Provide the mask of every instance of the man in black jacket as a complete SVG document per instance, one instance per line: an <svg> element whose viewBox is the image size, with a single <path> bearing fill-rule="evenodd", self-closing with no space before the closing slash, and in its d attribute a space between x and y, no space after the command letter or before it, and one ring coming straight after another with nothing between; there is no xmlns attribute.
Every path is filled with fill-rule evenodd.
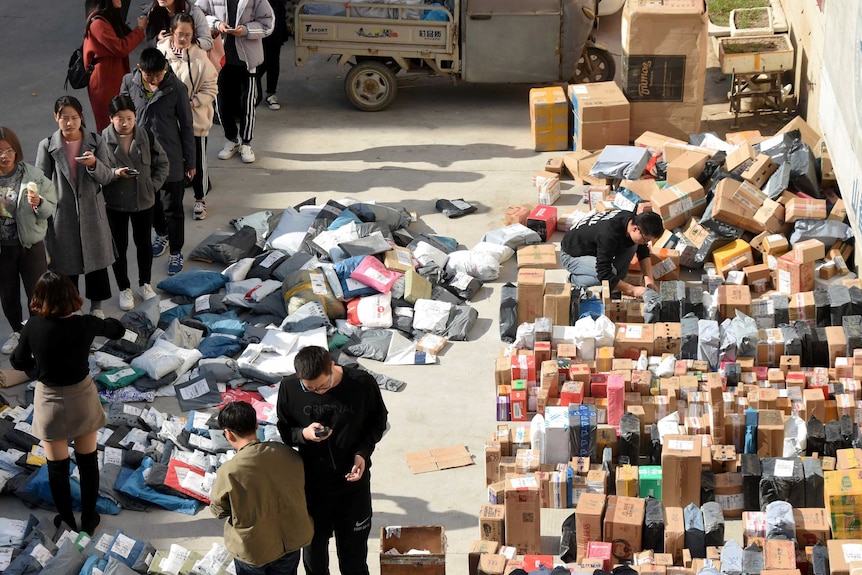
<svg viewBox="0 0 862 575"><path fill-rule="evenodd" d="M277 402L278 428L284 442L297 448L304 462L307 506L314 523L314 536L311 544L303 550L304 567L307 575L323 575L329 573L328 541L334 531L340 571L345 575L367 575L367 541L371 527L370 456L386 430L388 414L375 379L368 373L355 368L335 365L327 349L311 345L299 351L294 362L296 374L282 379Z"/></svg>
<svg viewBox="0 0 862 575"><path fill-rule="evenodd" d="M605 280L609 281L611 290L617 290L634 297L640 297L648 286L655 288L647 244L664 233L661 217L653 212L636 213L620 210L595 213L582 220L566 233L561 243L561 263L571 274L571 284L587 287L601 284ZM643 286L634 286L624 281L632 259L636 253L644 276Z"/></svg>
<svg viewBox="0 0 862 575"><path fill-rule="evenodd" d="M187 89L184 83L174 75L164 55L157 48L147 48L141 53L136 71L126 74L122 82L121 93L129 95L135 103L137 123L153 133L165 151L170 163L169 174L156 199L153 216L153 224L156 234L152 248L154 257L161 256L170 247L168 275L179 273L183 268L184 220L183 203L184 187L183 183L184 175L194 179L196 162L193 120Z"/></svg>

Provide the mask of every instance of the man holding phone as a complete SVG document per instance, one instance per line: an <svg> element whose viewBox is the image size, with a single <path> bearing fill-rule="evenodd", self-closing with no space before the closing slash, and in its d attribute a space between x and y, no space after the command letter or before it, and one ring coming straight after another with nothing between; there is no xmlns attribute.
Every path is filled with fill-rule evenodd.
<svg viewBox="0 0 862 575"><path fill-rule="evenodd" d="M218 78L217 110L227 141L217 157L225 161L239 153L244 163L253 163L256 158L251 146L255 120L255 104L257 100L256 68L264 62L263 38L272 34L275 24L274 15L268 0L199 0L197 6L202 9L212 30L219 32L224 40L225 60Z"/></svg>
<svg viewBox="0 0 862 575"><path fill-rule="evenodd" d="M334 531L340 571L344 574L368 574L367 555L367 541L371 527L370 457L387 428L388 413L376 381L370 374L355 367L335 365L327 348L310 346L299 351L294 361L296 374L282 379L277 402L278 428L284 442L297 448L304 463L307 506L314 523L314 537L303 553L305 572L309 575L329 574L328 544Z"/></svg>

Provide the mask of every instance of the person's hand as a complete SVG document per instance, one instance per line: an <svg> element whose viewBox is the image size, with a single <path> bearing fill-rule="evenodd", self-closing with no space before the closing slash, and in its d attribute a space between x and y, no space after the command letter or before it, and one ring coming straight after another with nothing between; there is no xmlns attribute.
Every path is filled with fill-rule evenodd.
<svg viewBox="0 0 862 575"><path fill-rule="evenodd" d="M142 29L146 29L148 22L148 17L145 15L140 15L137 19L137 27L141 28Z"/></svg>
<svg viewBox="0 0 862 575"><path fill-rule="evenodd" d="M28 187L27 194L27 198L28 202L33 208L37 207L41 204L42 200L41 196L38 194L38 190L33 190Z"/></svg>
<svg viewBox="0 0 862 575"><path fill-rule="evenodd" d="M227 23L223 22L219 22L218 27L218 31L222 33L223 34L229 34L232 29L230 27Z"/></svg>
<svg viewBox="0 0 862 575"><path fill-rule="evenodd" d="M158 37L158 41L160 42L169 37L169 34L167 30L163 30L159 32Z"/></svg>
<svg viewBox="0 0 862 575"><path fill-rule="evenodd" d="M351 470L345 477L348 482L355 482L359 480L363 475L366 467L366 463L363 457L358 454L354 456L354 464Z"/></svg>
<svg viewBox="0 0 862 575"><path fill-rule="evenodd" d="M133 175L128 173L129 168L127 167L120 167L122 168L117 168L114 172L117 177L129 179L136 177Z"/></svg>
<svg viewBox="0 0 862 575"><path fill-rule="evenodd" d="M194 167L186 172L186 174L189 180L193 180L195 176L196 172L196 170Z"/></svg>
<svg viewBox="0 0 862 575"><path fill-rule="evenodd" d="M645 278L644 281L644 287L658 291L655 282L653 278Z"/></svg>
<svg viewBox="0 0 862 575"><path fill-rule="evenodd" d="M332 433L331 428L328 433L324 436L318 437L315 433L317 429L323 429L326 427L318 422L314 422L302 430L302 434L303 438L308 442L312 442L317 443L325 440L329 438Z"/></svg>
<svg viewBox="0 0 862 575"><path fill-rule="evenodd" d="M633 286L630 295L634 297L642 297L645 291L646 291L646 287L642 286Z"/></svg>
<svg viewBox="0 0 862 575"><path fill-rule="evenodd" d="M246 35L246 28L244 25L240 25L235 28L228 28L225 32L236 37L241 37Z"/></svg>
<svg viewBox="0 0 862 575"><path fill-rule="evenodd" d="M96 163L96 158L92 152L93 151L86 151L79 156L75 158L77 162L89 168L95 167Z"/></svg>

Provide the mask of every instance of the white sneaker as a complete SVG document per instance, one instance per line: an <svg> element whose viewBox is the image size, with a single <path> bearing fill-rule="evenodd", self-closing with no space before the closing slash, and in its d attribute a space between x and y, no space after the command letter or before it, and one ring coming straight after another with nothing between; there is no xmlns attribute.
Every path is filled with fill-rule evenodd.
<svg viewBox="0 0 862 575"><path fill-rule="evenodd" d="M202 200L198 200L200 201L195 201L193 209L193 216L195 220L202 220L206 218L207 214L207 210L205 202Z"/></svg>
<svg viewBox="0 0 862 575"><path fill-rule="evenodd" d="M0 350L3 354L7 355L11 355L17 347L19 342L20 336L20 332L12 332L11 334Z"/></svg>
<svg viewBox="0 0 862 575"><path fill-rule="evenodd" d="M240 146L240 152L241 158L244 163L252 163L256 161L256 157L249 144L244 144Z"/></svg>
<svg viewBox="0 0 862 575"><path fill-rule="evenodd" d="M146 284L141 285L139 289L139 293L144 300L148 300L158 296L155 291L154 291L149 283L144 283Z"/></svg>
<svg viewBox="0 0 862 575"><path fill-rule="evenodd" d="M104 311L101 309L94 309L90 311L90 315L91 315L100 319L105 319L106 317Z"/></svg>
<svg viewBox="0 0 862 575"><path fill-rule="evenodd" d="M227 141L222 149L218 154L218 158L222 160L226 160L230 159L236 155L240 150L240 144L236 142L231 141Z"/></svg>
<svg viewBox="0 0 862 575"><path fill-rule="evenodd" d="M130 310L135 306L134 297L132 291L129 287L119 293L119 306L121 310L126 311Z"/></svg>
<svg viewBox="0 0 862 575"><path fill-rule="evenodd" d="M266 97L265 101L270 110L279 110L281 107L275 94L271 94Z"/></svg>

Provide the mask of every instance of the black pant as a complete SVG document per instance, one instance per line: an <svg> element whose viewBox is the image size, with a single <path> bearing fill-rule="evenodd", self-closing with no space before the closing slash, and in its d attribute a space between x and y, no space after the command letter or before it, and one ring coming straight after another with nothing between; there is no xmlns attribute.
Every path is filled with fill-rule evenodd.
<svg viewBox="0 0 862 575"><path fill-rule="evenodd" d="M84 287L85 285L84 297L92 301L104 301L111 298L111 292L109 276L107 267L84 274ZM79 275L70 275L69 277L77 288Z"/></svg>
<svg viewBox="0 0 862 575"><path fill-rule="evenodd" d="M367 469L360 481L334 489L325 489L315 493L306 478L307 502L309 513L314 523L314 535L311 543L303 549L303 562L307 575L329 575L329 560L328 545L331 534L334 532L340 571L342 575L368 575L367 554L367 542L370 531L372 514L370 486L370 474Z"/></svg>
<svg viewBox="0 0 862 575"><path fill-rule="evenodd" d="M130 288L127 257L129 235L128 230L131 222L133 240L135 245L138 270L139 285L150 283L152 262L151 230L153 222L153 207L136 212L127 212L107 209L107 216L112 235L118 252L116 261L113 265L114 274L120 291Z"/></svg>
<svg viewBox="0 0 862 575"><path fill-rule="evenodd" d="M25 248L19 243L15 245L0 245L0 304L13 332L20 332L23 326L23 315L20 298L20 286L22 281L28 302L28 310L34 287L40 276L47 270L47 261L45 248L43 242L38 242L29 248Z"/></svg>
<svg viewBox="0 0 862 575"><path fill-rule="evenodd" d="M203 200L205 196L211 188L211 184L208 173L208 164L206 155L207 141L208 136L195 136L196 166L196 171L195 176L192 180L192 184L195 200Z"/></svg>
<svg viewBox="0 0 862 575"><path fill-rule="evenodd" d="M153 227L158 235L168 235L170 253L176 253L181 252L184 244L184 214L183 207L184 189L183 180L172 182L165 182L162 188L157 194L153 212Z"/></svg>
<svg viewBox="0 0 862 575"><path fill-rule="evenodd" d="M280 38L276 38L272 35L263 39L264 63L257 68L258 90L261 88L261 79L266 75L266 94L276 94L280 71L280 55L283 43Z"/></svg>
<svg viewBox="0 0 862 575"><path fill-rule="evenodd" d="M218 85L219 91L217 99L219 115L226 139L236 142L240 136L243 144L249 144L253 137L255 118L256 82L245 66L231 65L225 65L218 75ZM239 125L239 131L237 127L237 121Z"/></svg>

